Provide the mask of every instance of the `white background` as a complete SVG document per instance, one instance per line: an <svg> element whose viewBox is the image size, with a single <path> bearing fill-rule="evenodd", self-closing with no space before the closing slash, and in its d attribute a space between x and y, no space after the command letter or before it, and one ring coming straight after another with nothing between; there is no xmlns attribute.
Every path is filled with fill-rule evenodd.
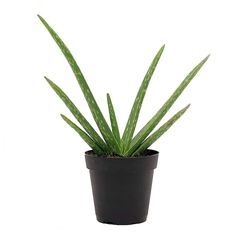
<svg viewBox="0 0 236 236"><path fill-rule="evenodd" d="M94 1L67 0L63 1L8 0L0 2L0 236L71 235L142 235L146 234L167 236L174 235L223 235L236 236L236 197L235 106L235 84L236 76L235 67L236 43L235 26L236 18L234 2L229 0L219 1L202 0L194 1L149 1L110 1L106 0ZM187 113L158 141L151 147L160 151L158 167L155 172L148 221L143 224L128 226L114 226L97 223L95 217L88 171L85 166L84 153L88 148L74 131L63 122L58 114L63 113L72 118L68 110L51 89L43 78L45 74L63 88L93 124L88 108L78 85L63 56L37 17L40 13L54 28L68 45L78 62L101 108L107 117L105 92L110 92L115 106L120 126L124 128L134 97L148 67L157 50L165 43L166 48L148 89L138 124L139 129L152 116L192 68L209 53L212 53L209 60L170 111L165 120L190 102L191 106Z"/></svg>

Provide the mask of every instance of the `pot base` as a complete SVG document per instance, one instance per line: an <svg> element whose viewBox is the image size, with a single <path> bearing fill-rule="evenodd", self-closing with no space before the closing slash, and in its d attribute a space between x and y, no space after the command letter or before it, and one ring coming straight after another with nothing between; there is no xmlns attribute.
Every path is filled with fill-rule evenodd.
<svg viewBox="0 0 236 236"><path fill-rule="evenodd" d="M106 224L121 225L126 225L137 224L145 222L147 218L147 216L135 218L128 218L124 217L121 219L116 219L118 218L111 219L109 216L109 220L104 218L105 217L102 217L96 216L98 222Z"/></svg>

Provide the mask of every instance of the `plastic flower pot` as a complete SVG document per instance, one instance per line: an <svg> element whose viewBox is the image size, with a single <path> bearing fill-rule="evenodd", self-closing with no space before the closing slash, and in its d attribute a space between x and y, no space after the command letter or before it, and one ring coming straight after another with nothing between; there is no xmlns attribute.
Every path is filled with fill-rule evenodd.
<svg viewBox="0 0 236 236"><path fill-rule="evenodd" d="M156 168L159 152L152 150L147 150L144 155L136 157L119 157L99 156L95 155L93 151L87 151L85 154L86 165L89 170L90 174L95 209L97 220L103 223L123 225L145 222L147 217L149 205L152 183L154 169Z"/></svg>

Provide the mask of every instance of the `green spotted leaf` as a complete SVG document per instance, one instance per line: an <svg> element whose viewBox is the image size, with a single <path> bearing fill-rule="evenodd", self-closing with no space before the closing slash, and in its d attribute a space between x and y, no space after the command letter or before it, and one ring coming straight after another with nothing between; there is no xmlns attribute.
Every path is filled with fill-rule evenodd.
<svg viewBox="0 0 236 236"><path fill-rule="evenodd" d="M45 78L51 87L61 99L77 120L82 126L86 131L86 132L90 134L96 144L105 152L109 151L107 146L99 135L90 124L82 114L79 110L70 99L63 91L63 90L52 81L46 77Z"/></svg>
<svg viewBox="0 0 236 236"><path fill-rule="evenodd" d="M106 121L93 95L80 69L70 51L68 48L58 35L51 27L42 17L38 15L39 18L61 50L68 62L78 82L86 100L94 119L103 137L108 145L110 149L116 153L119 153L119 146L115 139L113 134Z"/></svg>
<svg viewBox="0 0 236 236"><path fill-rule="evenodd" d="M168 111L187 86L192 80L205 63L208 59L209 55L201 61L186 77L174 92L171 96L166 102L158 111L148 122L138 133L132 140L131 143L129 150L133 150L133 151L137 150L145 139L157 125ZM130 153L130 151L127 152Z"/></svg>
<svg viewBox="0 0 236 236"><path fill-rule="evenodd" d="M135 130L139 115L143 101L144 98L146 93L147 88L154 72L157 65L164 50L165 45L163 45L158 52L152 62L144 78L137 94L132 108L126 125L122 138L124 146L124 151L128 149Z"/></svg>
<svg viewBox="0 0 236 236"><path fill-rule="evenodd" d="M74 123L68 118L65 115L61 114L61 116L66 123L77 132L80 136L92 149L96 154L101 155L99 154L104 154L104 150L102 150L90 136L81 129Z"/></svg>
<svg viewBox="0 0 236 236"><path fill-rule="evenodd" d="M65 116L61 115L65 122L72 127L93 150L98 154L117 155L125 157L139 155L147 149L171 127L184 113L188 109L189 105L177 113L162 126L149 136L149 135L156 127L177 99L192 80L208 59L209 55L201 61L186 77L170 97L156 113L137 134L133 137L141 108L146 92L153 74L163 52L164 46L161 47L152 62L142 82L135 99L121 139L114 108L109 94L107 94L107 100L111 124L111 128L110 128L103 115L81 71L69 49L58 35L42 17L38 15L39 18L50 34L64 55L72 70L82 91L93 117L102 136L100 136L81 113L79 110L65 93L57 85L47 78L45 77L47 81L52 88L62 100L75 117L82 127L82 129Z"/></svg>
<svg viewBox="0 0 236 236"><path fill-rule="evenodd" d="M146 139L132 154L132 150L125 154L129 156L134 156L140 154L150 147L155 141L159 138L175 123L186 111L189 108L190 104L178 112L170 119L164 124L155 132Z"/></svg>
<svg viewBox="0 0 236 236"><path fill-rule="evenodd" d="M115 112L114 109L111 98L109 94L107 94L107 101L109 113L111 125L113 134L114 134L114 136L119 144L120 144L120 134L118 125Z"/></svg>

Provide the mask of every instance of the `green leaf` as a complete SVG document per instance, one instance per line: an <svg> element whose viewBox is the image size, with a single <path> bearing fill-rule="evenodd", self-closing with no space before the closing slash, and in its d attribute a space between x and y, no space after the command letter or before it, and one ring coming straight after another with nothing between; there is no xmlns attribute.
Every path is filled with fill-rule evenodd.
<svg viewBox="0 0 236 236"><path fill-rule="evenodd" d="M65 44L57 34L42 17L38 15L39 18L61 50L68 62L72 70L73 71L82 91L87 102L94 119L103 137L108 145L114 152L118 153L120 150L119 151L119 146L114 137L112 132L107 123L89 87L80 69L71 53Z"/></svg>
<svg viewBox="0 0 236 236"><path fill-rule="evenodd" d="M131 155L133 156L142 153L149 147L159 138L177 121L186 111L189 108L190 104L178 112L170 119L164 124L155 132L146 139L139 147L133 154L131 149L126 155L130 156Z"/></svg>
<svg viewBox="0 0 236 236"><path fill-rule="evenodd" d="M56 84L46 77L45 78L49 84L56 93L62 100L74 116L77 120L82 126L86 131L86 132L90 134L96 144L101 147L102 150L107 151L107 146L99 135L90 124L70 99L62 90L61 88L56 85Z"/></svg>
<svg viewBox="0 0 236 236"><path fill-rule="evenodd" d="M138 133L133 139L131 142L130 148L128 149L136 150L150 133L156 126L161 120L176 100L191 81L197 73L209 58L209 55L201 61L187 76L182 82L172 95L166 102L159 110L148 122Z"/></svg>
<svg viewBox="0 0 236 236"><path fill-rule="evenodd" d="M95 153L99 155L99 154L103 154L104 152L96 143L92 138L91 140L91 137L81 129L74 123L68 118L65 115L61 114L61 116L65 122L75 130L80 136L92 149Z"/></svg>
<svg viewBox="0 0 236 236"><path fill-rule="evenodd" d="M118 125L115 112L114 109L111 99L110 95L108 93L107 95L107 101L109 112L110 119L113 135L114 133L114 136L119 144L120 144L120 134Z"/></svg>
<svg viewBox="0 0 236 236"><path fill-rule="evenodd" d="M124 149L126 150L128 149L135 130L138 119L138 118L143 101L148 86L155 69L163 52L165 45L163 45L158 52L152 62L144 78L137 94L132 108L126 125L123 135L122 139L124 144Z"/></svg>

